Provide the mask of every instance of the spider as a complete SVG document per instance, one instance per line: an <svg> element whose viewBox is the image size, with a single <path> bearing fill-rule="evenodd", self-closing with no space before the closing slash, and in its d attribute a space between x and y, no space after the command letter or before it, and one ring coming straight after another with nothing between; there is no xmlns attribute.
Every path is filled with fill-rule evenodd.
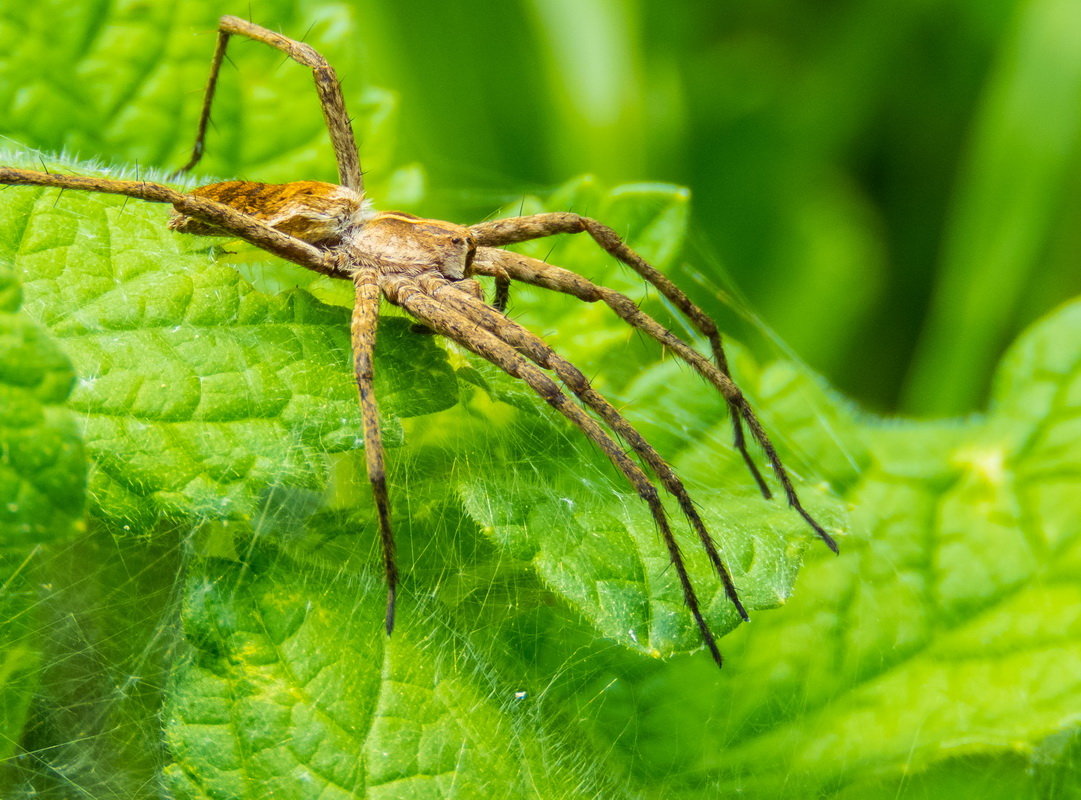
<svg viewBox="0 0 1081 800"><path fill-rule="evenodd" d="M180 233L236 237L310 270L354 282L355 300L351 322L351 343L363 425L366 466L378 519L387 589L385 626L388 636L394 628L398 578L378 407L373 388L373 356L382 298L402 308L427 330L446 337L522 381L601 449L648 507L666 547L702 640L719 666L722 655L706 620L654 481L615 439L620 438L675 500L700 541L731 603L744 621L749 618L726 566L682 481L647 440L590 383L583 373L537 336L504 315L512 280L608 305L627 324L652 338L691 366L723 396L729 410L735 445L764 498L773 495L747 448L746 430L764 453L790 505L835 553L838 545L801 504L788 473L750 405L732 379L716 324L676 285L627 246L611 228L576 213L556 212L493 220L465 226L394 211L374 211L365 195L359 153L336 73L314 48L237 17L224 15L221 20L191 157L179 172L189 172L201 159L218 75L231 35L241 35L275 48L312 71L337 162L340 184L306 181L277 184L231 181L209 184L184 193L160 184L63 175L0 167L0 183L103 192L173 205L169 228ZM560 234L587 233L603 250L634 270L685 315L710 344L712 360L663 327L629 298L564 268L501 249L505 245ZM494 298L489 306L474 275L494 278Z"/></svg>

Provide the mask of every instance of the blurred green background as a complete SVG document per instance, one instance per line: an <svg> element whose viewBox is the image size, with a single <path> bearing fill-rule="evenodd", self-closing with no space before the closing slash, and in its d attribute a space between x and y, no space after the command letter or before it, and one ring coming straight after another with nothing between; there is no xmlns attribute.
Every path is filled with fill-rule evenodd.
<svg viewBox="0 0 1081 800"><path fill-rule="evenodd" d="M587 172L607 183L654 180L685 184L694 192L695 233L680 280L739 338L782 343L867 408L921 414L959 414L981 408L997 356L1022 327L1081 289L1081 171L1078 158L1081 109L1081 4L1075 0L939 0L935 2L674 2L670 0L545 0L304 3L273 0L220 4L220 9L129 0L111 7L109 31L66 26L62 6L17 11L20 38L28 23L50 38L57 54L73 54L86 81L123 71L150 76L159 60L183 61L183 79L132 81L130 94L69 102L68 115L99 115L101 137L69 136L55 123L65 101L65 59L37 66L53 94L20 95L20 86L0 83L0 132L28 145L131 163L173 166L183 161L213 43L214 13L231 12L308 40L336 64L352 107L376 129L396 114L397 136L370 136L364 159L375 180L399 165L418 161L428 174L428 191L408 210L466 221ZM229 159L207 162L208 169L261 180L333 176L326 142L311 161L327 166L325 174L276 176L254 152L273 129L274 91L311 91L305 71L247 45L230 52L243 78L227 67L209 150ZM244 130L231 129L225 104L238 81L256 84L266 118ZM174 152L144 151L131 116L151 108L176 135ZM761 322L740 328L719 297L722 291L747 298L742 313ZM159 18L160 42L146 41L146 16ZM311 136L321 124L312 92ZM380 152L383 141L396 141L394 152ZM139 36L125 35L125 16Z"/></svg>
<svg viewBox="0 0 1081 800"><path fill-rule="evenodd" d="M611 0L540 0L495 3L471 1L357 5L366 49L365 76L402 94L401 154L425 163L448 213L471 204L485 214L502 191L546 186L587 171L608 182L662 180L691 186L699 247L685 256L705 277L696 297L715 308L716 286L744 293L753 311L792 349L841 389L871 408L916 413L961 413L981 406L996 358L1022 327L1081 289L1081 179L1078 124L1081 113L1081 3L950 0L935 2L690 2Z"/></svg>

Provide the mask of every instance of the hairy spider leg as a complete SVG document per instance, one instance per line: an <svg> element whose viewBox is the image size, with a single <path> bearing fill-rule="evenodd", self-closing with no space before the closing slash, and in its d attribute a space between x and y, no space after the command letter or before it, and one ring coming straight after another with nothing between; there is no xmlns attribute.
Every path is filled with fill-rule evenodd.
<svg viewBox="0 0 1081 800"><path fill-rule="evenodd" d="M205 147L205 138L220 69L231 35L241 35L273 47L298 63L311 69L322 110L335 154L341 184L359 193L364 192L363 175L355 137L336 73L326 60L312 47L237 17L228 15L220 18L217 43L206 87L195 141L190 159L178 172L188 172L201 160Z"/></svg>
<svg viewBox="0 0 1081 800"><path fill-rule="evenodd" d="M207 198L180 192L163 185L142 181L127 181L66 175L0 167L0 184L27 185L115 194L151 202L171 204L176 210L301 266L331 277L348 278L349 274L322 250L272 227L228 205Z"/></svg>
<svg viewBox="0 0 1081 800"><path fill-rule="evenodd" d="M505 312L509 299L509 292L511 280L510 276L504 271L497 271L493 273L495 288L492 307L501 313Z"/></svg>
<svg viewBox="0 0 1081 800"><path fill-rule="evenodd" d="M575 272L521 254L494 248L482 247L477 250L473 263L474 274L490 276L506 275L516 281L571 295L586 302L603 301L622 319L633 327L648 335L690 365L729 401L753 416L753 411L735 382L708 359L645 312L629 297L606 287L596 284Z"/></svg>
<svg viewBox="0 0 1081 800"><path fill-rule="evenodd" d="M603 301L629 324L650 336L688 363L714 386L724 397L732 415L737 421L742 419L763 451L778 477L788 502L808 524L819 538L834 552L839 552L836 542L802 505L789 475L772 443L750 405L726 370L714 365L687 343L673 334L644 312L627 296L592 282L577 273L519 254L484 246L478 248L473 264L474 273L485 275L508 275L514 280L571 295L588 302ZM736 444L747 463L749 455L741 439Z"/></svg>
<svg viewBox="0 0 1081 800"><path fill-rule="evenodd" d="M603 419L614 433L628 443L649 467L662 484L677 500L681 509L696 532L725 589L726 594L744 621L749 619L730 574L683 483L670 466L636 428L628 422L606 398L594 389L583 373L569 361L559 355L541 338L440 276L420 276L416 282L426 293L479 325L541 367L553 371L576 396Z"/></svg>
<svg viewBox="0 0 1081 800"><path fill-rule="evenodd" d="M378 283L378 272L373 268L363 268L354 274L355 300L351 323L351 336L355 377L358 389L363 424L366 466L377 514L383 554L388 595L386 607L385 625L388 636L393 632L398 578L394 542L385 472L384 455L378 407L374 387L374 349L377 336L379 307L382 296Z"/></svg>
<svg viewBox="0 0 1081 800"><path fill-rule="evenodd" d="M385 275L380 277L380 285L388 299L434 330L484 358L510 375L526 383L545 401L574 424L604 452L648 506L662 536L681 585L685 601L714 660L720 666L723 660L714 636L703 616L680 549L669 524L666 512L656 489L642 470L612 438L579 406L570 399L547 374L520 355L513 348L466 317L448 308L427 295L416 280L402 275Z"/></svg>
<svg viewBox="0 0 1081 800"><path fill-rule="evenodd" d="M568 212L551 212L489 221L471 226L470 230L476 238L478 246L499 246L563 233L572 234L587 232L603 250L631 268L672 302L708 339L718 367L728 377L729 369L720 334L715 322L666 276L647 262L624 242L614 230L591 218ZM733 442L763 496L768 499L772 493L747 448L739 411L732 400L726 396L733 428Z"/></svg>

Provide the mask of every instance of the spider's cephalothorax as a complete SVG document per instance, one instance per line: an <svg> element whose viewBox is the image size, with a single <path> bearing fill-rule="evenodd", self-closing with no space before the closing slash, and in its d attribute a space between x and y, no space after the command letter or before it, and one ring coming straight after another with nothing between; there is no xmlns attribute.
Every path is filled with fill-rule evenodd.
<svg viewBox="0 0 1081 800"><path fill-rule="evenodd" d="M350 238L348 249L362 257L370 256L380 259L380 271L385 274L397 273L407 276L416 276L426 273L438 274L452 280L459 280L470 276L476 249L475 239L467 227L444 221L421 218L401 212L382 212L376 214Z"/></svg>
<svg viewBox="0 0 1081 800"><path fill-rule="evenodd" d="M404 308L423 328L449 338L525 383L602 450L647 505L667 548L687 605L708 648L719 665L723 659L704 616L654 481L673 497L700 541L733 605L744 619L748 618L730 575L684 484L648 441L590 383L581 372L538 337L502 314L511 281L518 281L608 305L615 314L690 365L723 396L730 412L735 444L764 498L772 493L747 447L746 434L761 448L789 503L833 551L837 543L801 505L791 480L750 405L731 378L717 326L678 286L632 251L613 230L592 219L572 213L546 213L463 226L397 212L373 212L366 204L358 152L336 75L313 48L238 18L222 17L192 157L182 170L193 168L201 156L219 69L230 37L237 34L271 45L312 70L338 163L340 185L311 181L276 184L233 181L212 184L184 193L159 184L80 177L0 167L0 183L49 186L111 193L171 204L176 212L168 225L177 232L233 236L321 274L353 281L356 290L351 329L355 373L364 428L365 458L378 517L388 589L385 629L392 631L398 580L378 410L373 385L373 354L382 298ZM689 319L710 344L709 358L643 312L633 300L571 271L502 249L504 245L553 235L586 233L604 250L637 272ZM494 300L489 306L472 275L492 277L495 285ZM639 458L633 459L619 440Z"/></svg>

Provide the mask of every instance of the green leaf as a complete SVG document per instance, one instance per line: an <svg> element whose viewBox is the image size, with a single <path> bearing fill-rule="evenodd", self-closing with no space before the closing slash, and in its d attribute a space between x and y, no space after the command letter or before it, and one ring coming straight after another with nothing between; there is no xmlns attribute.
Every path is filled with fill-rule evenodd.
<svg viewBox="0 0 1081 800"><path fill-rule="evenodd" d="M182 614L191 654L176 668L165 711L166 738L173 761L165 769L166 786L175 798L237 797L262 795L304 797L472 797L496 787L510 796L571 797L596 796L581 785L605 785L581 759L567 760L574 747L550 740L529 696L518 687L491 680L476 651L456 641L455 631L439 620L439 610L407 602L405 613L414 622L389 639L382 630L381 607L385 587L372 581L359 581L338 571L300 570L255 551L247 567L212 560L201 563L189 580Z"/></svg>
<svg viewBox="0 0 1081 800"><path fill-rule="evenodd" d="M251 256L219 254L204 241L156 233L161 209L88 196L46 199L31 189L10 250L27 276L27 307L47 321L80 370L93 366L100 378L73 394L93 459L123 475L169 476L175 462L131 434L101 446L94 419L141 364L121 346L124 335L191 345L137 349L175 388L188 373L217 376L221 364L273 365L227 390L218 416L193 414L175 392L127 391L109 418L138 410L144 427L235 425L234 410L271 408L265 436L311 454L304 473L283 461L239 481L229 500L249 505L209 507L193 492L128 500L146 518L116 517L117 500L91 479L91 510L96 519L150 534L153 519L203 523L184 588L187 650L165 691L170 785L177 796L233 796L239 787L281 788L305 779L347 795L363 786L424 795L451 769L455 786L506 784L543 772L554 796L573 796L574 772L545 771L536 764L604 763L586 782L595 788L632 773L635 785L689 797L735 791L770 798L787 791L853 797L889 792L903 773L926 792L963 784L979 763L989 792L1024 792L1070 780L1081 663L1077 539L1079 303L1064 309L1020 340L999 371L993 408L963 423L886 423L860 415L799 368L780 363L761 370L737 347L731 360L798 475L820 474L845 493L855 526L839 560L814 547L795 591L791 585L809 537L796 515L756 497L730 444L723 403L675 361L651 361L612 395L657 443L684 476L719 539L755 620L725 642L727 666L721 675L702 657L649 662L634 653L670 656L701 646L646 510L600 453L521 385L485 363L409 330L405 319L385 318L378 365L386 415L401 426L388 460L405 580L399 630L388 646L380 632L382 592L356 437L339 433L343 413L358 423L348 363L347 314L297 290L262 293L231 267ZM737 623L691 537L678 531L709 617L720 632ZM529 696L546 674L553 681L543 714L516 721L499 688L516 678ZM620 215L613 203L612 221L636 243L665 214ZM807 504L832 528L844 522L828 495L801 484ZM440 687L446 679L451 696L410 695L417 712L396 709L398 685ZM276 411L281 394L320 397L296 417ZM116 244L130 237L164 261L156 269ZM50 215L62 249L34 230L37 214ZM585 345L578 356L586 369L604 371L606 358ZM477 711L474 727L448 723L463 706ZM79 227L62 225L68 202L79 202ZM488 754L446 768L446 752ZM608 315L589 322L605 330L622 327ZM555 708L588 708L571 721ZM111 350L85 344L116 336Z"/></svg>
<svg viewBox="0 0 1081 800"><path fill-rule="evenodd" d="M94 468L89 486L90 514L108 530L144 539L191 529L196 574L212 556L245 565L263 548L277 549L279 590L307 597L311 574L329 570L364 580L379 575L373 513L363 481L358 412L350 368L347 311L321 303L301 288L262 292L243 276L258 280L265 262L249 250L224 254L213 241L169 234L163 209L110 196L19 188L1 195L0 253L13 261L26 280L27 308L57 335L80 376L70 404L78 413ZM454 618L455 636L469 640L486 627L497 632L494 642L519 641L518 616L560 601L560 619L534 621L531 647L572 623L593 627L577 636L595 648L596 634L655 657L702 648L666 553L645 507L597 449L525 387L491 365L409 330L406 319L387 317L377 351L378 392L388 434L391 489L406 595L435 593ZM694 492L707 523L717 531L748 608L773 608L786 598L810 533L795 514L761 500L725 441ZM631 187L596 195L632 244L662 254L684 222L686 197L663 187ZM710 622L720 635L739 622L692 535L675 524ZM610 311L580 306L589 321L575 323L569 306L560 325L629 334ZM205 684L186 673L167 693L166 701L181 706L201 696ZM206 754L187 729L175 745L182 773L200 770L186 761ZM829 526L842 524L838 514L808 491L806 499ZM725 431L724 403L717 395L702 406ZM611 271L610 261L579 236L595 266ZM381 603L369 594L357 599L364 615L378 614ZM504 668L521 673L519 656L500 657ZM599 349L580 336L585 364ZM501 602L493 587L500 586L520 599ZM647 363L661 352L647 343L641 347ZM357 627L357 636L378 633L377 624ZM477 651L480 662L490 657L491 641ZM188 629L189 644L202 648L203 639ZM271 285L289 275L274 265ZM637 279L629 279L638 298L646 294Z"/></svg>
<svg viewBox="0 0 1081 800"><path fill-rule="evenodd" d="M998 371L992 410L962 421L885 421L860 414L798 365L756 363L736 346L729 358L815 512L836 528L845 520L830 491L842 492L853 523L838 559L813 546L798 585L791 586L808 534L790 512L756 498L732 449L722 403L688 371L596 306L516 286L510 310L584 368L678 469L725 548L754 617L722 642L728 662L720 674L702 653L655 534L635 497L603 457L520 385L454 348L411 334L403 318L384 318L378 367L403 583L399 628L389 643L380 630L383 590L349 374L345 311L350 296L292 266L164 233L162 208L15 188L0 193L0 248L26 268L29 332L0 354L0 387L63 350L78 363L76 406L38 399L46 424L11 430L5 402L0 458L29 452L36 468L48 444L94 429L87 525L79 525L83 481L70 469L19 520L51 557L4 561L3 610L17 645L0 650L5 742L23 733L9 796L158 797L167 787L175 796L475 796L497 790L510 797L1074 797L1081 782L1078 687L1078 311L1072 305L1022 337ZM376 71L410 91L410 139L466 177L453 191L460 204L487 170L548 181L552 163L578 161L608 174L672 173L684 159L713 201L704 206L757 307L805 357L849 366L849 379L887 398L898 341L869 336L879 361L851 357L853 321L874 318L901 332L917 323L875 300L875 269L901 253L908 303L918 305L921 257L935 250L936 199L961 129L975 130L975 146L953 211L945 288L969 287L941 307L1004 324L941 328L936 354L987 353L988 332L1008 330L1019 275L1067 273L1072 239L1044 254L1061 181L1076 125L1076 12L1064 2L1020 6L977 125L965 125L966 93L994 48L1007 4L968 3L931 13L919 4L887 17L868 4L814 18L755 11L736 20L735 37L685 39L714 13L632 5L599 15L623 34L589 29L600 6L568 9L584 42L618 42L632 60L577 87L572 72L602 50L548 64L553 85L493 67L502 53L566 53L558 15L539 4L451 7L276 0L231 10L311 42L339 69L376 199L386 207L421 196L419 169L390 170L395 96L360 82ZM195 0L178 4L14 4L0 15L0 134L31 146L109 159L142 176L186 160L221 7ZM233 40L203 169L258 180L334 177L309 73L265 47ZM601 217L717 312L720 303L676 259L687 225L687 193L657 184L606 190L586 177L543 197L508 203L506 213L572 209ZM693 334L637 279L579 235L521 247L627 292L679 333ZM922 385L921 407L953 407L980 384L958 377L988 361L976 356ZM913 33L951 38L923 77L910 58ZM619 105L599 107L586 90L639 71L648 81L644 95L623 79ZM191 377L219 388L211 419L191 411ZM681 526L680 535L700 587L716 585ZM735 621L713 587L703 593L719 631ZM869 130L905 143L900 157L883 146L851 148ZM917 86L925 125L894 124ZM649 108L649 126L618 121L636 104ZM577 134L544 128L570 108ZM525 13L544 38L517 33ZM677 146L655 154L657 131Z"/></svg>
<svg viewBox="0 0 1081 800"><path fill-rule="evenodd" d="M43 329L18 312L22 291L10 268L0 264L0 407L4 408L0 426L3 443L0 462L0 550L27 552L34 545L65 535L82 513L85 470L82 445L72 415L62 407L75 380L69 359Z"/></svg>

